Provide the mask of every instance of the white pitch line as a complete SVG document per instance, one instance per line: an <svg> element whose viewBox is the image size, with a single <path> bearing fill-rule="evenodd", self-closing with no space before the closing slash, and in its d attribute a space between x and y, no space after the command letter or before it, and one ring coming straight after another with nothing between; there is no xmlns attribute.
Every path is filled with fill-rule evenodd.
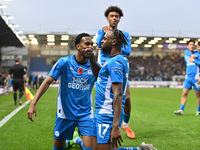
<svg viewBox="0 0 200 150"><path fill-rule="evenodd" d="M26 101L25 103L17 108L8 115L4 117L5 118L1 120L0 123L0 128L12 117L19 111L29 103L30 103L30 101Z"/></svg>

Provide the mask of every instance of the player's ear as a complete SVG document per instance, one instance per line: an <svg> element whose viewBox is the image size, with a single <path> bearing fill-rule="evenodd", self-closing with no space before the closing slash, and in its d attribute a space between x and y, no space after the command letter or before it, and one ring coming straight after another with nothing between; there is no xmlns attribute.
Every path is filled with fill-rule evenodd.
<svg viewBox="0 0 200 150"><path fill-rule="evenodd" d="M107 22L109 22L108 15L106 19L107 19Z"/></svg>
<svg viewBox="0 0 200 150"><path fill-rule="evenodd" d="M112 41L112 45L113 45L117 44L117 40L114 38Z"/></svg>
<svg viewBox="0 0 200 150"><path fill-rule="evenodd" d="M80 45L78 44L76 44L76 49L79 50L80 49Z"/></svg>

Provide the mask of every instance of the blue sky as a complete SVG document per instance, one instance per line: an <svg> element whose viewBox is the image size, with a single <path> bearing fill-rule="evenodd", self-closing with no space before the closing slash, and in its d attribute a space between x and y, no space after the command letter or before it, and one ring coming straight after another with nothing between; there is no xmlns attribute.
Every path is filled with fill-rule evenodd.
<svg viewBox="0 0 200 150"><path fill-rule="evenodd" d="M10 2L5 2L1 0L0 3L6 4L7 8L3 10L9 15L14 16L13 23L19 24L20 27L16 30L21 30L25 32L42 33L59 32L67 32L71 34L77 34L81 32L87 32L91 34L95 34L97 30L108 24L104 15L104 11L111 5L117 5L122 9L124 13L124 17L122 17L118 27L119 29L127 31L130 35L151 36L169 36L192 37L200 37L200 21L199 16L200 8L200 0L130 0L13 0Z"/></svg>

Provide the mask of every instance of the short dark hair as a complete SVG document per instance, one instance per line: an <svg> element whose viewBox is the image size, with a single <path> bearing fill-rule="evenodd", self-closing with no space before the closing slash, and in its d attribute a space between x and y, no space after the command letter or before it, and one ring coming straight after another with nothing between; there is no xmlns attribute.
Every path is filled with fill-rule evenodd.
<svg viewBox="0 0 200 150"><path fill-rule="evenodd" d="M16 58L15 56L15 62L20 62L21 60L21 58L17 56Z"/></svg>
<svg viewBox="0 0 200 150"><path fill-rule="evenodd" d="M127 38L123 33L121 30L115 29L114 30L110 30L112 31L114 36L119 43L125 47L129 45L128 43L128 39Z"/></svg>
<svg viewBox="0 0 200 150"><path fill-rule="evenodd" d="M120 9L118 6L112 6L108 7L104 14L107 19L109 13L114 11L118 13L119 13L119 15L120 19L123 15L123 11L122 13L121 7Z"/></svg>
<svg viewBox="0 0 200 150"><path fill-rule="evenodd" d="M88 37L92 37L87 33L80 33L75 39L75 48L77 44L79 44L82 38L87 36Z"/></svg>
<svg viewBox="0 0 200 150"><path fill-rule="evenodd" d="M191 39L188 41L187 40L187 44L188 46L190 42L193 42L195 45L195 40Z"/></svg>
<svg viewBox="0 0 200 150"><path fill-rule="evenodd" d="M200 41L196 44L200 46Z"/></svg>

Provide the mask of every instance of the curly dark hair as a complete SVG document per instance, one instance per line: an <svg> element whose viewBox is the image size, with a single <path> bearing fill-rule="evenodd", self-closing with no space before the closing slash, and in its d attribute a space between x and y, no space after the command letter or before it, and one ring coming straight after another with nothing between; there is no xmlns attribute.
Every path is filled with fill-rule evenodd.
<svg viewBox="0 0 200 150"><path fill-rule="evenodd" d="M125 47L129 45L128 43L128 39L127 38L123 33L121 30L115 29L114 30L110 30L112 31L114 36L119 43Z"/></svg>
<svg viewBox="0 0 200 150"><path fill-rule="evenodd" d="M76 45L80 43L82 38L87 36L88 37L92 37L87 33L81 33L78 35L77 36L75 39L75 48L76 46Z"/></svg>
<svg viewBox="0 0 200 150"><path fill-rule="evenodd" d="M109 13L114 11L118 13L119 13L119 15L120 19L123 15L123 13L121 9L121 8L117 7L119 6L111 6L109 7L108 7L104 14L104 15L107 19Z"/></svg>

